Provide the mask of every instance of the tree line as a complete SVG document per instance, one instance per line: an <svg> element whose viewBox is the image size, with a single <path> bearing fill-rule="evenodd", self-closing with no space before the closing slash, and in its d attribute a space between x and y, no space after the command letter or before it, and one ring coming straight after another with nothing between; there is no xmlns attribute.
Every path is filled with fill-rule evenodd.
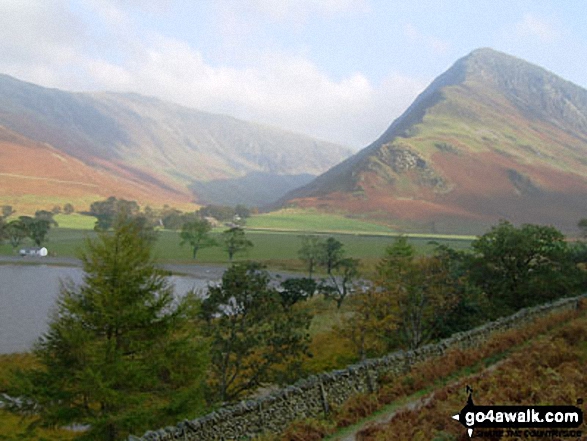
<svg viewBox="0 0 587 441"><path fill-rule="evenodd" d="M11 206L7 205L2 207L2 214L0 217L0 242L7 240L15 251L28 238L39 248L47 239L47 235L52 227L58 226L57 222L53 219L54 212L43 210L36 211L34 217L30 216L20 216L16 219L8 221L8 218L16 213Z"/></svg>

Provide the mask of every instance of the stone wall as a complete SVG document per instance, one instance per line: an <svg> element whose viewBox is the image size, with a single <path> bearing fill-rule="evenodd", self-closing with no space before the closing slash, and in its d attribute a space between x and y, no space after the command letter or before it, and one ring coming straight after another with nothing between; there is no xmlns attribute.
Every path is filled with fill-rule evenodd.
<svg viewBox="0 0 587 441"><path fill-rule="evenodd" d="M377 359L372 359L338 370L309 377L268 396L253 400L245 401L233 406L216 411L194 420L185 420L175 426L145 433L141 438L130 436L129 441L156 441L189 440L205 441L220 440L246 440L264 431L279 432L283 430L294 420L322 416L328 413L330 405L340 405L357 393L372 392L378 388L378 379L385 374L399 375L408 371L416 363L442 355L449 348L469 349L476 346L494 333L521 326L549 313L576 309L584 295L530 308L524 309L509 317L502 318L466 332L458 333L437 343L424 346L413 351L398 351Z"/></svg>

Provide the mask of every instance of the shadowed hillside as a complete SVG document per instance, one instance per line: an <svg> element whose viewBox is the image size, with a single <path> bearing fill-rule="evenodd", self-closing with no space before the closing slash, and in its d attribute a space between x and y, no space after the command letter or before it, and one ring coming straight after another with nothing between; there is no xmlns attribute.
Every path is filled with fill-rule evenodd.
<svg viewBox="0 0 587 441"><path fill-rule="evenodd" d="M191 199L197 202L216 202L217 194L234 193L234 182L257 182L260 175L264 176L262 202L274 201L288 191L308 181L299 179L301 175L316 176L350 155L350 149L301 135L240 120L227 116L209 114L159 100L134 94L94 93L73 93L50 89L23 82L5 75L0 75L0 126L18 136L13 144L42 143L52 147L58 153L75 159L99 173L120 179L128 179L149 188L147 203L165 199L173 203L181 203ZM16 173L18 155L27 155L28 151L23 147L22 152L5 159L2 165L4 173ZM259 202L259 197L253 194L254 188L245 186L238 194L240 203L251 204ZM30 178L42 177L47 170L43 162L36 161L36 166L27 173ZM27 189L27 181L23 181L22 190L33 196L37 190L33 188ZM117 195L124 193L124 185L115 185ZM54 189L57 195L68 197L69 193ZM64 177L68 172L64 169L59 172Z"/></svg>

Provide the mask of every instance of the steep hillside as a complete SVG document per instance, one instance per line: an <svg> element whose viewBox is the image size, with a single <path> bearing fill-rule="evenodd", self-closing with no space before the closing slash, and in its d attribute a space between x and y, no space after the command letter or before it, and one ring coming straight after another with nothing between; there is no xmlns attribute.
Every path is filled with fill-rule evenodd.
<svg viewBox="0 0 587 441"><path fill-rule="evenodd" d="M587 194L587 91L529 63L490 49L480 49L461 59L432 83L377 141L304 187L289 194L281 202L285 204L363 214L404 228L440 232L479 231L502 217L513 221L551 224L572 231L578 219L587 215L584 201Z"/></svg>
<svg viewBox="0 0 587 441"><path fill-rule="evenodd" d="M168 186L161 182L150 182L122 169L116 173L112 171L89 166L82 161L47 144L32 141L0 126L0 205L11 205L18 208L19 213L31 213L40 208L50 208L54 205L61 206L66 203L72 203L77 209L85 209L92 202L115 194L122 198L148 202L160 206L173 201L177 206L188 209L191 198L187 192Z"/></svg>
<svg viewBox="0 0 587 441"><path fill-rule="evenodd" d="M151 187L159 199L168 197L170 191L181 195L181 200L188 196L198 202L242 202L252 204L276 199L288 191L307 182L349 155L349 149L301 135L238 120L232 117L209 114L159 100L133 94L100 93L92 94L66 92L25 83L5 75L0 75L0 126L34 142L48 144L61 154L77 159L85 165L120 178L130 178ZM262 198L254 195L259 185L263 190ZM4 162L3 168L12 171L12 163ZM235 195L235 185L239 190L232 199L218 196Z"/></svg>

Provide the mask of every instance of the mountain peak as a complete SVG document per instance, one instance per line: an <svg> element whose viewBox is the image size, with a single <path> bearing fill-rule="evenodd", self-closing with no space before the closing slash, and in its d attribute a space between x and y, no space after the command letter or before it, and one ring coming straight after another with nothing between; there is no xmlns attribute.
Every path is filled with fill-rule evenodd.
<svg viewBox="0 0 587 441"><path fill-rule="evenodd" d="M442 222L459 224L464 218L491 223L503 218L515 221L553 224L570 229L582 215L576 206L587 191L587 91L536 65L489 48L480 48L461 58L429 85L400 117L396 119L379 139L348 160L334 168L288 198L298 200L300 205L321 206L343 211L349 207L376 217L432 224L437 231ZM457 231L452 225L444 231Z"/></svg>

